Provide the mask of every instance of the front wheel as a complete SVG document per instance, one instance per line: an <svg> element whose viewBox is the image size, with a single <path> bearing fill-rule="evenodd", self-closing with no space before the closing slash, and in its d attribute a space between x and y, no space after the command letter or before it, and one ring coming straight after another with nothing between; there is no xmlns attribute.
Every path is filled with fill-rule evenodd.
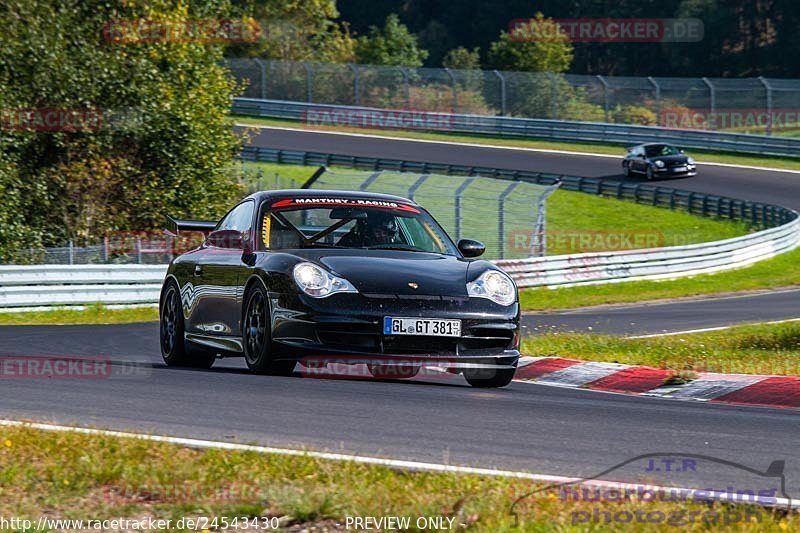
<svg viewBox="0 0 800 533"><path fill-rule="evenodd" d="M189 346L185 339L185 326L180 294L177 283L171 278L163 293L160 304L160 344L162 357L167 366L180 366L198 368L211 368L216 358L216 354L202 349Z"/></svg>
<svg viewBox="0 0 800 533"><path fill-rule="evenodd" d="M507 386L513 379L516 369L510 369L491 370L483 369L463 372L466 380L472 387L481 388L495 388Z"/></svg>
<svg viewBox="0 0 800 533"><path fill-rule="evenodd" d="M295 361L276 361L272 360L271 331L271 316L269 303L266 292L262 286L254 285L245 299L245 310L243 320L243 343L244 355L247 366L252 372L260 374L283 375L291 375L296 365Z"/></svg>

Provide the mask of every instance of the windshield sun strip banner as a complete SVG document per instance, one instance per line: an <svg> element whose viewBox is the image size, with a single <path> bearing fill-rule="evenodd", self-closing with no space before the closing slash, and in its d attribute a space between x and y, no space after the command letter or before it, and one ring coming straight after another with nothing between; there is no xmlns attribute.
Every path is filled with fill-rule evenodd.
<svg viewBox="0 0 800 533"><path fill-rule="evenodd" d="M288 198L276 201L271 205L271 209L287 209L307 207L331 206L375 208L393 210L417 214L421 212L416 208L407 204L391 201L372 199L362 199L319 197L313 198Z"/></svg>

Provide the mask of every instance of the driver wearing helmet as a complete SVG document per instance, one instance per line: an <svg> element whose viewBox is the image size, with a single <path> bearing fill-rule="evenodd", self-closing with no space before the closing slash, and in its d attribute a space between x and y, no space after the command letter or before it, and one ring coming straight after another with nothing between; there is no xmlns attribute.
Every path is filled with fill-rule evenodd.
<svg viewBox="0 0 800 533"><path fill-rule="evenodd" d="M393 215L379 212L369 212L367 219L357 219L354 227L338 241L338 246L355 247L364 247L395 243L399 233L399 229L396 218Z"/></svg>

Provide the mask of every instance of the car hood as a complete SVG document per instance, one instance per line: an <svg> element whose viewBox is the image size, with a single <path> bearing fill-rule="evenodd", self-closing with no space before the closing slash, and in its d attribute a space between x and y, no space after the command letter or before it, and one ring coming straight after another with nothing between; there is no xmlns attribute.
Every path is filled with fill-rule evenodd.
<svg viewBox="0 0 800 533"><path fill-rule="evenodd" d="M681 163L687 163L688 159L688 156L681 154L683 155L661 156L655 156L648 159L653 161L657 160L661 160L668 164Z"/></svg>
<svg viewBox="0 0 800 533"><path fill-rule="evenodd" d="M334 273L347 279L362 293L371 294L452 296L467 296L466 289L470 267L474 263L458 257L430 253L374 250L376 251L362 251L356 255L348 253L327 253L308 258L322 264ZM416 284L416 289L410 284Z"/></svg>

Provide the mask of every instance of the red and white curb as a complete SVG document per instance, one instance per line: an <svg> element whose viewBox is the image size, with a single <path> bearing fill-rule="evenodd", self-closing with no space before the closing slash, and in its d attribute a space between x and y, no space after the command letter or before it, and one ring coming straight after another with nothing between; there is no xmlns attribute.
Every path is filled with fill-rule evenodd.
<svg viewBox="0 0 800 533"><path fill-rule="evenodd" d="M800 377L707 373L698 373L695 379L682 384L664 384L676 373L670 370L613 363L591 362L555 357L522 357L514 380L531 381L546 385L648 396L734 404L790 408L800 408Z"/></svg>

